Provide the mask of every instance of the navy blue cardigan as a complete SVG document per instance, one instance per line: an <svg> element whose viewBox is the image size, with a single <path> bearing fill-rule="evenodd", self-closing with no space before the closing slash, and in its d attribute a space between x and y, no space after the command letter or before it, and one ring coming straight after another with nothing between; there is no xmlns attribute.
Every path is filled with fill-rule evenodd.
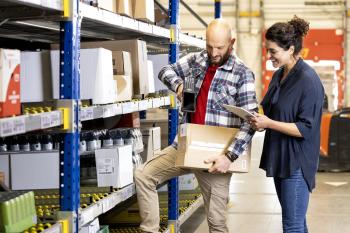
<svg viewBox="0 0 350 233"><path fill-rule="evenodd" d="M266 175L270 177L275 177L286 178L292 175L293 172L301 168L310 192L315 186L315 176L318 166L320 142L320 128L324 95L324 89L317 73L307 64L300 58L280 85L280 81L283 75L283 68L281 68L274 73L268 90L261 104L263 107L265 115L274 120L284 122L295 123L302 136L301 138L290 136L270 129L266 129L264 144L260 165L260 167L266 171Z"/></svg>

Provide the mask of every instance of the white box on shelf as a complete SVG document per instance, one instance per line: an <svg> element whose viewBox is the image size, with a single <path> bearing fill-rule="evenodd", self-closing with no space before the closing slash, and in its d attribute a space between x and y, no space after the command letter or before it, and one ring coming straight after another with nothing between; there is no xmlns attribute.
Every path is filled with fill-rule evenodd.
<svg viewBox="0 0 350 233"><path fill-rule="evenodd" d="M21 67L20 71L21 87L20 93L21 97L21 102L41 102L51 100L53 99L52 90L51 66L50 63L50 55L49 51L37 51L33 52L21 52Z"/></svg>
<svg viewBox="0 0 350 233"><path fill-rule="evenodd" d="M79 230L80 233L95 233L99 232L100 226L98 217L97 219L96 217L93 221L81 227Z"/></svg>
<svg viewBox="0 0 350 233"><path fill-rule="evenodd" d="M89 42L81 43L81 48L91 48L102 47L108 49L112 51L126 51L130 52L131 60L132 64L133 88L134 94L148 94L148 88L147 90L148 82L148 76L147 53L147 49L146 42L141 40L122 40L118 41L107 41Z"/></svg>
<svg viewBox="0 0 350 233"><path fill-rule="evenodd" d="M97 179L98 187L105 187L112 186L116 188L121 188L132 183L133 181L133 174L132 151L132 146L130 145L123 146L105 149L99 149L95 151L96 169L97 175Z"/></svg>
<svg viewBox="0 0 350 233"><path fill-rule="evenodd" d="M106 104L115 102L117 98L117 91L116 82L113 77L112 51L102 48L96 48L94 49L81 49L80 54L80 94L82 100L86 100L91 99L93 104ZM51 51L51 62L53 82L53 91L54 99L59 99L59 53L56 49L55 51Z"/></svg>
<svg viewBox="0 0 350 233"><path fill-rule="evenodd" d="M153 62L150 60L147 61L148 69L148 83L146 87L145 88L147 89L148 93L154 93L155 91L155 82L154 77Z"/></svg>
<svg viewBox="0 0 350 233"><path fill-rule="evenodd" d="M11 176L11 190L22 190L45 189L55 189L59 188L59 151L54 152L25 153L20 153L10 154L10 158L11 162L10 166Z"/></svg>

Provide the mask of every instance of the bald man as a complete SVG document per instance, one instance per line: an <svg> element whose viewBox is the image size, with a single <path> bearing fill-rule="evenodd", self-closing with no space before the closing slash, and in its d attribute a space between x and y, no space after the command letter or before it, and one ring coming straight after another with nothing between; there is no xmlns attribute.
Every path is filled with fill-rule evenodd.
<svg viewBox="0 0 350 233"><path fill-rule="evenodd" d="M229 187L231 176L227 171L231 163L241 155L249 143L254 133L250 125L223 108L222 104L234 105L245 108L249 111L257 111L257 105L253 74L234 53L233 46L235 40L232 36L229 24L224 19L215 19L209 25L206 31L206 50L198 53L189 54L174 64L165 66L159 73L159 79L171 90L177 93L178 98L182 100L184 77L193 79L195 85L193 90L196 94L196 111L192 113L185 112L180 123L189 123L236 128L240 128L240 132L236 136L225 154L219 154L205 161L213 165L208 171L194 170L175 167L175 160L177 152L177 142L161 151L153 160L149 161L135 170L134 177L137 191L137 195L142 221L140 226L141 232L159 232L159 207L156 186L174 177L190 173L194 173L198 181L204 199L204 203L209 229L212 233L229 231L226 225L226 208L229 198Z"/></svg>

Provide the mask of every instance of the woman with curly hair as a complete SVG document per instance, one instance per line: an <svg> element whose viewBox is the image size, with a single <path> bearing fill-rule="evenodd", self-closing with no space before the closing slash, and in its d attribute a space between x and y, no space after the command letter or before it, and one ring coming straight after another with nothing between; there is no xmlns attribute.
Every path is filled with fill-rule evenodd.
<svg viewBox="0 0 350 233"><path fill-rule="evenodd" d="M324 94L324 89L319 78L314 69L304 62L300 55L304 38L309 30L309 23L296 16L287 23L281 22L276 23L269 28L265 34L267 54L276 70L273 76L267 92L261 104L265 115L258 114L249 120L255 130L261 130L266 129L263 151L259 168L265 169L267 177L274 177L275 188L282 208L282 221L284 233L298 232L303 233L308 232L306 222L306 215L309 199L309 194L315 186L315 176L318 165L320 138L320 127Z"/></svg>

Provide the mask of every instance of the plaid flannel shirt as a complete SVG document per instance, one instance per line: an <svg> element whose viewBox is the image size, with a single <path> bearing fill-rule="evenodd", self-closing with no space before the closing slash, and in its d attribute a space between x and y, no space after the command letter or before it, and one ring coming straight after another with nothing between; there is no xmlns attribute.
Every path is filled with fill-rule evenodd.
<svg viewBox="0 0 350 233"><path fill-rule="evenodd" d="M219 67L216 72L208 93L208 100L206 109L205 124L208 125L235 128L240 128L240 130L227 150L238 156L242 154L251 140L255 132L248 123L237 116L227 111L221 104L227 104L241 107L252 112L257 110L257 102L254 82L255 80L253 72L243 64L243 62L232 51L226 63ZM209 64L207 52L202 50L202 52L189 54L180 59L177 63L165 66L160 72L158 78L171 90L175 92L181 83L183 83L185 78L190 76L194 78L196 95L198 95ZM187 113L184 113L180 123L186 123ZM175 140L172 146L177 147L177 140Z"/></svg>

